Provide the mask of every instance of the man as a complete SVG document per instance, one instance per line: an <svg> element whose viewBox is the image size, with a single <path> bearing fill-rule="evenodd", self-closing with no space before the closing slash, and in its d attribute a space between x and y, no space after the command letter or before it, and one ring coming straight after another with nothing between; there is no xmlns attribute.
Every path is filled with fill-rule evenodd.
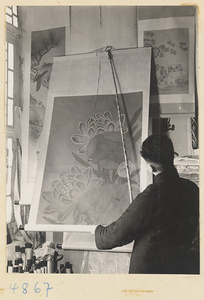
<svg viewBox="0 0 204 300"><path fill-rule="evenodd" d="M199 212L199 191L197 185L188 180L180 178L173 164L174 156L174 148L172 142L167 136L158 134L149 136L142 144L141 155L152 169L154 176L154 182L148 186L145 190L136 197L127 209L118 220L107 226L97 225L95 232L95 238L97 249L110 249L127 244L134 241L133 249L130 262L129 273L164 274L185 274L192 273L191 247L196 230L198 226ZM195 273L199 273L197 269Z"/></svg>

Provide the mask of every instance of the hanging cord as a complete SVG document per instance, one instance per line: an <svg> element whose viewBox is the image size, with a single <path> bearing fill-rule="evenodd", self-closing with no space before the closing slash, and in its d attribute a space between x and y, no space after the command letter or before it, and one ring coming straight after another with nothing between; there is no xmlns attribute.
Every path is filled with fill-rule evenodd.
<svg viewBox="0 0 204 300"><path fill-rule="evenodd" d="M100 27L102 27L102 6L99 7L100 13Z"/></svg>
<svg viewBox="0 0 204 300"><path fill-rule="evenodd" d="M125 139L124 134L123 127L121 119L121 113L119 101L118 94L116 79L116 72L114 66L113 58L112 51L111 53L112 48L111 46L107 46L105 50L108 54L108 57L110 62L113 79L115 89L116 103L118 113L120 129L122 141L124 156L125 160L127 177L128 185L129 192L130 202L131 203L133 199L131 186L130 179L129 167L127 153L125 143Z"/></svg>
<svg viewBox="0 0 204 300"><path fill-rule="evenodd" d="M101 75L101 54L100 52L99 66L98 70L98 74L97 89L96 96L94 106L94 110L95 108L97 103L98 97L99 87Z"/></svg>
<svg viewBox="0 0 204 300"><path fill-rule="evenodd" d="M69 7L69 20L70 34L70 52L71 54L72 42L72 9L70 5Z"/></svg>

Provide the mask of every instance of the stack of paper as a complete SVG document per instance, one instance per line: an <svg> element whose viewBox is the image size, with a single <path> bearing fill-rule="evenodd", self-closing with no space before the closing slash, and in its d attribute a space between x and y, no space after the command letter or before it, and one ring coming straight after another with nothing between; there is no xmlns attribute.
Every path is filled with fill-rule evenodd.
<svg viewBox="0 0 204 300"><path fill-rule="evenodd" d="M199 185L199 160L194 158L184 157L178 157L174 159L174 164L180 176L184 178L188 179L194 182L198 185Z"/></svg>

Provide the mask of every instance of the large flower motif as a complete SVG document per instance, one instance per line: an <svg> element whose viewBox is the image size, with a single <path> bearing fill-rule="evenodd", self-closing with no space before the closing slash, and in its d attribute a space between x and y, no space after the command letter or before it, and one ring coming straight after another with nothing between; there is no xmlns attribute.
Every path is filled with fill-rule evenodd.
<svg viewBox="0 0 204 300"><path fill-rule="evenodd" d="M95 137L97 135L102 134L106 132L115 132L113 131L119 132L120 130L120 125L119 118L114 119L112 115L109 111L105 111L104 114L99 113L94 116L96 117L91 117L85 122L80 122L78 127L79 131L80 134L74 135L71 138L72 142L76 144L81 145L80 146L77 151L78 154L86 154L88 145L91 139ZM121 122L123 127L123 131L124 133L128 130L124 125L125 120L125 116L123 113L121 116Z"/></svg>
<svg viewBox="0 0 204 300"><path fill-rule="evenodd" d="M98 187L102 185L103 181L102 179L94 177L92 167L87 168L83 171L79 166L73 166L70 171L70 173L63 172L59 174L59 180L55 180L52 184L52 192L43 193L42 196L46 202L50 202L50 206L49 204L44 211L45 214L50 215L54 214L56 218L56 222L61 222L63 223L65 219L68 224L77 224L85 222L86 204L83 203L82 199L84 199L87 193ZM45 219L49 219L45 217Z"/></svg>

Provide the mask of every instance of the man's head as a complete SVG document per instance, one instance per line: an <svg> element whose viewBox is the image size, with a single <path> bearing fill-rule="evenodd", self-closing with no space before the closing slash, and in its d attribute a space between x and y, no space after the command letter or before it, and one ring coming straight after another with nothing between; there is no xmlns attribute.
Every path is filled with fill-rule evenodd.
<svg viewBox="0 0 204 300"><path fill-rule="evenodd" d="M151 166L154 172L155 171L163 171L173 167L174 153L174 149L172 141L165 135L160 134L156 134L150 136L143 142L141 150L141 155Z"/></svg>

